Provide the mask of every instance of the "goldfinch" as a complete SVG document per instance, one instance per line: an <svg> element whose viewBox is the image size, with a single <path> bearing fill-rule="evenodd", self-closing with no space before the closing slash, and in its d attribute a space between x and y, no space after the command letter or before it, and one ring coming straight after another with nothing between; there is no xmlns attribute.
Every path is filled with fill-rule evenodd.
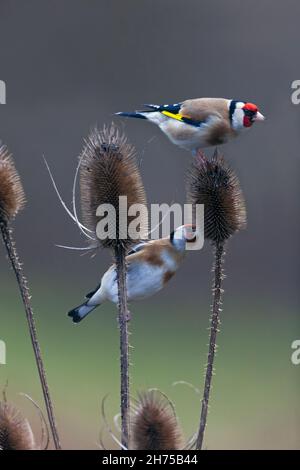
<svg viewBox="0 0 300 470"><path fill-rule="evenodd" d="M147 104L148 110L132 112L131 113L123 112L115 113L120 116L131 117L145 119L159 126L159 127L173 143L194 153L203 148L222 144L239 135L243 130L248 129L257 121L263 121L264 117L259 111L255 104L243 101L219 98L200 98L187 100L180 103L169 105L161 105Z"/></svg>
<svg viewBox="0 0 300 470"><path fill-rule="evenodd" d="M192 225L187 224L179 227L168 237L157 240L153 240L139 243L129 252L126 258L127 264L127 287L128 301L141 299L149 297L160 291L173 276L179 267L185 255L186 243L195 241L197 236ZM74 323L78 323L97 307L107 300L117 304L118 302L118 292L117 277L115 265L112 265L103 276L100 285L93 291L86 296L86 301L81 305L70 311L68 314L72 319Z"/></svg>

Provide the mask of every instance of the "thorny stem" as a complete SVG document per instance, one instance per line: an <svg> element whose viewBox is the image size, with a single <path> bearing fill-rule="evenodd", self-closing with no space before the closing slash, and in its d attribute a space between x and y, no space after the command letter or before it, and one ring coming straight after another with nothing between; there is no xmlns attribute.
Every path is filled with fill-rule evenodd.
<svg viewBox="0 0 300 470"><path fill-rule="evenodd" d="M202 448L205 430L206 426L210 394L213 371L214 360L216 351L216 341L220 319L219 317L222 298L223 262L225 253L224 248L224 242L218 242L215 246L215 259L214 272L213 295L213 301L211 321L210 332L210 336L208 358L206 370L205 382L203 395L199 429L196 444L196 449L201 450Z"/></svg>
<svg viewBox="0 0 300 470"><path fill-rule="evenodd" d="M121 441L122 445L127 449L129 448L130 436L130 412L129 414L130 407L129 396L130 398L129 389L129 335L128 328L129 314L127 304L126 272L125 249L119 244L115 249L115 254L118 284L118 296L119 300L118 311L118 320L120 332L120 364L121 386L120 395L121 393L121 433L122 431Z"/></svg>
<svg viewBox="0 0 300 470"><path fill-rule="evenodd" d="M33 312L30 300L30 295L26 279L23 272L22 266L19 260L15 244L13 239L12 230L6 220L0 220L0 228L2 233L3 239L13 270L15 274L21 295L24 306L29 329L32 344L39 375L47 412L51 430L56 451L57 450L61 450L60 442L55 420L53 407L50 395L50 391L47 383L45 371L40 348L38 340Z"/></svg>

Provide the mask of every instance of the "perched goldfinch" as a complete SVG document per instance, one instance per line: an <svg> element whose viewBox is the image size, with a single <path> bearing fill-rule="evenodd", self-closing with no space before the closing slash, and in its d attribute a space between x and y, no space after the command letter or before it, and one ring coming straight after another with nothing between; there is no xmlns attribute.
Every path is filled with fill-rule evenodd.
<svg viewBox="0 0 300 470"><path fill-rule="evenodd" d="M155 124L162 130L173 143L195 153L202 148L219 145L225 143L230 139L239 135L242 130L250 128L255 121L264 121L264 116L259 112L258 108L255 104L242 101L219 98L201 98L187 100L180 103L169 105L156 105L152 104L146 105L149 109L144 111L140 111L130 113L124 112L115 113L121 116L146 119Z"/></svg>
<svg viewBox="0 0 300 470"><path fill-rule="evenodd" d="M193 226L188 224L179 227L168 237L157 240L153 240L139 243L129 252L126 258L127 266L127 292L129 301L141 299L151 296L160 291L173 276L179 267L185 255L186 243L195 241L197 236ZM106 300L118 304L118 290L116 268L113 264L103 276L100 285L93 291L86 296L87 300L81 305L70 311L67 315L72 318L74 323L78 323L92 311Z"/></svg>

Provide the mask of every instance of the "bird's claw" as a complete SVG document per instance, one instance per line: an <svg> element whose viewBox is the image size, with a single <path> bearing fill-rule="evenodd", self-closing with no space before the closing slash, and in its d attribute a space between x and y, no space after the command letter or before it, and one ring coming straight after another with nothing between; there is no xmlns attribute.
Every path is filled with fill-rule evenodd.
<svg viewBox="0 0 300 470"><path fill-rule="evenodd" d="M201 149L197 149L195 152L195 155L198 160L203 164L206 163L207 159L206 159L205 155Z"/></svg>

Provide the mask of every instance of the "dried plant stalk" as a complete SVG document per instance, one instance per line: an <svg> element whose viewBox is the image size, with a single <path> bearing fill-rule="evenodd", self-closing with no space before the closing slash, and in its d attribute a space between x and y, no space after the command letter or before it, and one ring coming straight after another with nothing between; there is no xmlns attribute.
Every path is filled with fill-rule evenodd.
<svg viewBox="0 0 300 470"><path fill-rule="evenodd" d="M135 204L146 206L147 200L141 176L135 158L136 153L134 148L123 134L113 124L109 127L104 126L102 130L94 129L86 140L80 159L80 181L82 218L84 226L88 228L99 245L105 248L115 249L116 244L120 244L127 249L139 240L131 239L125 227L120 227L120 220L127 218L127 226L134 220L134 216L128 215L128 209ZM107 237L100 240L97 236L96 230L97 224L105 217L108 223ZM96 215L98 207L108 204L115 209L116 219L113 214L108 214L108 217ZM140 239L148 237L148 220L142 216L139 237ZM127 203L119 209L119 197L127 197Z"/></svg>
<svg viewBox="0 0 300 470"><path fill-rule="evenodd" d="M126 253L123 246L119 245L115 249L116 268L118 275L118 297L119 301L118 308L118 321L120 332L120 377L121 383L120 387L121 407L122 443L125 447L129 448L130 436L130 406L129 383L129 334L128 327L129 315L127 303L126 272L126 258L125 260Z"/></svg>
<svg viewBox="0 0 300 470"><path fill-rule="evenodd" d="M215 249L214 283L213 284L213 302L211 319L209 347L207 364L201 412L199 429L196 444L196 449L201 450L202 448L205 430L206 426L209 402L211 386L213 374L214 361L216 350L216 341L219 328L222 299L222 282L224 277L223 272L223 262L225 254L223 242L216 242Z"/></svg>
<svg viewBox="0 0 300 470"><path fill-rule="evenodd" d="M22 208L25 202L25 197L20 178L16 170L11 156L3 145L0 149L0 228L9 259L16 277L23 303L36 362L50 425L56 450L60 449L60 443L55 420L52 402L50 396L49 386L48 386L40 348L37 336L33 312L31 305L29 290L17 252L15 242L14 242L12 229L10 224L12 220Z"/></svg>
<svg viewBox="0 0 300 470"><path fill-rule="evenodd" d="M199 427L196 443L196 449L202 449L206 425L216 349L216 342L219 325L222 299L222 283L224 276L223 269L226 241L236 232L246 227L246 214L245 203L238 179L216 150L212 160L208 161L204 155L199 154L193 163L188 182L188 201L193 204L204 204L204 225L205 237L211 241L215 251L214 258L214 279L212 292L213 297L209 347Z"/></svg>
<svg viewBox="0 0 300 470"><path fill-rule="evenodd" d="M100 130L96 129L92 132L86 141L81 157L80 181L81 191L82 216L85 227L93 234L93 244L97 238L97 224L105 217L97 215L99 206L110 205L115 210L116 219L109 213L106 238L98 239L98 244L105 248L111 249L115 259L118 284L118 321L120 332L120 340L121 424L121 443L124 448L128 448L130 440L129 361L129 334L128 329L129 315L127 303L126 274L126 254L129 247L139 240L132 239L128 233L128 226L133 218L128 215L128 209L134 204L146 205L146 197L140 174L136 162L134 149L128 142L126 138L115 126L111 125ZM147 220L142 218L139 235L139 239L147 237ZM119 206L120 197L127 197L127 203L124 208ZM120 226L120 220L127 220L127 226Z"/></svg>

